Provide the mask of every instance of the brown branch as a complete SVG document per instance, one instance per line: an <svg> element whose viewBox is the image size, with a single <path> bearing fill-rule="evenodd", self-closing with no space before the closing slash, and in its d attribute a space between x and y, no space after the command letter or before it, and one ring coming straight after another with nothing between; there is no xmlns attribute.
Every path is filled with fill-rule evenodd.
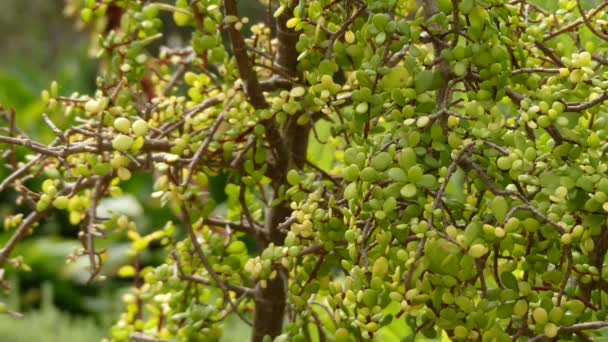
<svg viewBox="0 0 608 342"><path fill-rule="evenodd" d="M297 221L297 218L296 218L292 216L288 218L288 219L281 223L276 226L276 230L281 231L289 231L291 225Z"/></svg>
<svg viewBox="0 0 608 342"><path fill-rule="evenodd" d="M286 90L290 90L293 86L293 82L291 80L275 75L268 79L260 81L260 87L262 91L272 91L280 89Z"/></svg>
<svg viewBox="0 0 608 342"><path fill-rule="evenodd" d="M387 59L386 65L390 67L396 66L407 53L409 51L410 45L408 44L409 45L404 45L400 50L389 56L388 61Z"/></svg>
<svg viewBox="0 0 608 342"><path fill-rule="evenodd" d="M39 155L33 159L27 163L26 163L21 167L13 172L3 180L0 184L0 192L4 191L6 187L16 180L29 170L33 166L37 163L45 160L48 157L43 155Z"/></svg>
<svg viewBox="0 0 608 342"><path fill-rule="evenodd" d="M575 324L570 326L563 326L558 329L558 334L575 333L583 330L600 329L608 326L608 322L602 321L597 321L595 322L591 322ZM541 341L548 337L543 334L539 334L528 341L531 342Z"/></svg>
<svg viewBox="0 0 608 342"><path fill-rule="evenodd" d="M560 72L560 68L545 68L539 67L537 68L527 68L517 69L512 71L511 74L513 76L520 74L542 73L551 73L556 74Z"/></svg>
<svg viewBox="0 0 608 342"><path fill-rule="evenodd" d="M298 255L298 256L302 256L308 254L322 254L326 252L323 244L321 243L317 243L319 244L314 244L307 247L302 250Z"/></svg>
<svg viewBox="0 0 608 342"><path fill-rule="evenodd" d="M8 117L9 129L8 134L9 132L9 137L13 137L15 133L15 118L16 114L14 109L11 109L8 114L7 117ZM10 145L9 152L9 160L11 167L12 165L13 170L17 168L16 151L15 147L14 145Z"/></svg>
<svg viewBox="0 0 608 342"><path fill-rule="evenodd" d="M233 230L253 235L257 233L256 229L248 225L242 224L241 223L224 220L210 217L210 218L203 219L203 223L209 225L220 227L227 227Z"/></svg>
<svg viewBox="0 0 608 342"><path fill-rule="evenodd" d="M162 138L179 127L184 124L184 123L187 118L197 114L213 106L214 106L220 102L219 97L215 96L217 97L212 97L208 99L193 107L185 112L182 119L178 121L160 128L161 133L158 136L158 138Z"/></svg>
<svg viewBox="0 0 608 342"><path fill-rule="evenodd" d="M229 293L229 289L226 284L222 281L207 258L197 237L193 227L190 221L188 210L186 209L185 205L181 205L181 219L186 227L187 233L190 239L197 257L211 277L216 285L223 293L224 300L226 300L235 312L238 312L236 305L232 300Z"/></svg>
<svg viewBox="0 0 608 342"><path fill-rule="evenodd" d="M471 148L475 146L476 142L471 142L463 147L458 153L449 166L446 173L444 180L439 189L436 193L433 204L433 209L438 209L442 201L442 197L447 187L449 181L452 175L455 171L461 158L463 158L465 154L469 152ZM434 214L431 211L428 221L431 226L433 226L433 222L432 224Z"/></svg>
<svg viewBox="0 0 608 342"><path fill-rule="evenodd" d="M53 149L45 146L41 144L30 139L9 137L0 135L0 143L5 143L13 145L19 145L41 154L54 157L60 157L60 152Z"/></svg>
<svg viewBox="0 0 608 342"><path fill-rule="evenodd" d="M43 119L47 125L55 134L59 138L63 141L65 141L64 133L60 130L57 127L48 116L47 114L43 113L42 115Z"/></svg>
<svg viewBox="0 0 608 342"><path fill-rule="evenodd" d="M561 60L555 53L553 50L546 45L540 42L535 42L535 45L548 57L552 60L554 64L562 68L565 68L566 66Z"/></svg>
<svg viewBox="0 0 608 342"><path fill-rule="evenodd" d="M45 216L48 210L50 210L50 206L46 210L40 211L33 211L26 216L8 241L4 244L0 250L0 267L2 267L8 258L18 242L22 240L29 232L33 225ZM96 182L98 177L93 177L85 181L78 182L72 186L66 187L59 192L58 196L74 193L85 188L90 186Z"/></svg>
<svg viewBox="0 0 608 342"><path fill-rule="evenodd" d="M177 68L171 77L162 93L164 97L168 96L181 79L182 77L185 73L187 69L187 65L186 64L182 64L177 67Z"/></svg>
<svg viewBox="0 0 608 342"><path fill-rule="evenodd" d="M132 333L128 336L136 342L173 342L169 340L168 340L151 337L139 332L134 332L136 333Z"/></svg>
<svg viewBox="0 0 608 342"><path fill-rule="evenodd" d="M563 252L566 256L566 271L559 290L557 300L557 306L560 306L561 304L562 299L567 283L570 278L571 273L573 268L573 259L572 252L569 245L565 245L563 248Z"/></svg>
<svg viewBox="0 0 608 342"><path fill-rule="evenodd" d="M604 93L598 97L593 100L585 102L577 103L566 103L566 109L564 110L571 112L579 112L593 107L608 99L608 93Z"/></svg>
<svg viewBox="0 0 608 342"><path fill-rule="evenodd" d="M101 263L97 266L95 251L94 240L94 236L97 204L99 199L102 194L102 189L104 178L99 177L96 182L91 194L91 204L88 210L88 222L86 226L86 249L89 256L90 269L91 275L87 282L88 283L92 281L101 269Z"/></svg>
<svg viewBox="0 0 608 342"><path fill-rule="evenodd" d="M333 47L337 39L339 39L345 34L349 27L363 12L367 7L364 5L358 8L353 15L349 17L335 33L333 33L329 39L328 44L326 51L326 58L331 60L333 52Z"/></svg>
<svg viewBox="0 0 608 342"><path fill-rule="evenodd" d="M505 92L508 97L515 103L519 105L524 98L524 96L520 93L509 88L505 88Z"/></svg>
<svg viewBox="0 0 608 342"><path fill-rule="evenodd" d="M250 326L253 324L239 311L235 309L237 308L242 299L246 298L251 297L255 294L255 290L250 288L238 285L231 284L229 283L225 283L226 287L237 294L241 295L241 299L237 303L236 305L231 306L231 310L226 313L227 316L231 312L235 312L240 319L245 323ZM175 260L175 265L177 269L178 277L181 279L208 286L210 286L212 282L207 279L194 275L190 274L186 274L183 270L181 266L181 262L178 254L174 248L171 254Z"/></svg>
<svg viewBox="0 0 608 342"><path fill-rule="evenodd" d="M499 189L496 185L493 180L484 170L484 169L475 162L469 158L462 157L459 162L464 169L468 169L473 168L479 175L481 179L486 185L495 195L506 196L513 196L518 197L519 194L508 190Z"/></svg>
<svg viewBox="0 0 608 342"><path fill-rule="evenodd" d="M484 144L494 149L504 155L509 155L509 152L507 148L500 146L492 142L485 140L484 139Z"/></svg>
<svg viewBox="0 0 608 342"><path fill-rule="evenodd" d="M0 250L0 267L2 267L6 261L12 251L16 246L16 244L24 238L29 232L33 225L46 215L46 211L33 211L24 219L11 237L4 245Z"/></svg>
<svg viewBox="0 0 608 342"><path fill-rule="evenodd" d="M560 133L558 128L553 124L552 124L545 128L545 129L553 139L555 141L556 145L560 145L561 144L565 141L574 144L579 144L579 143L571 139L562 136L562 134Z"/></svg>
<svg viewBox="0 0 608 342"><path fill-rule="evenodd" d="M325 253L321 254L320 255L320 256L316 263L307 280L303 286L300 289L298 296L302 295L305 289L313 280L317 275L322 265L325 258Z"/></svg>
<svg viewBox="0 0 608 342"><path fill-rule="evenodd" d="M247 151L258 141L253 137L249 137L248 141L247 142L244 147L240 150L236 156L232 161L230 164L230 167L238 169L242 168L242 164L247 154Z"/></svg>
<svg viewBox="0 0 608 342"><path fill-rule="evenodd" d="M322 177L330 181L337 187L341 186L340 185L339 181L330 174L306 158L305 163L306 164L316 171L320 173Z"/></svg>
<svg viewBox="0 0 608 342"><path fill-rule="evenodd" d="M311 309L309 310L313 318L317 328L319 340L319 342L326 342L326 334L324 329L323 324L317 312Z"/></svg>
<svg viewBox="0 0 608 342"><path fill-rule="evenodd" d="M252 296L255 290L243 286L225 283L227 289L236 293L240 295L244 294L248 296ZM204 285L212 285L212 282L210 280L194 275L187 274L183 273L179 273L179 278L197 283Z"/></svg>
<svg viewBox="0 0 608 342"><path fill-rule="evenodd" d="M195 153L188 167L187 172L186 179L182 182L181 186L184 187L189 184L192 178L196 164L199 163L200 159L207 148L213 139L216 132L224 120L224 116L231 107L234 98L231 98L222 111L215 120L208 133L205 139L199 147Z"/></svg>
<svg viewBox="0 0 608 342"><path fill-rule="evenodd" d="M265 109L269 106L260 88L258 78L252 67L250 58L247 54L247 50L245 41L239 30L237 30L235 26L231 24L227 28L229 35L233 54L234 54L239 72L248 98L253 107L257 109ZM235 0L224 0L223 3L226 16L234 16L238 17L237 5Z"/></svg>
<svg viewBox="0 0 608 342"><path fill-rule="evenodd" d="M557 30L544 35L543 40L546 41L557 36L566 32L569 32L575 29L580 25L584 24L584 19L580 18L575 21L569 24L564 26ZM594 16L608 6L608 1L604 1L588 12L586 18L590 18Z"/></svg>
<svg viewBox="0 0 608 342"><path fill-rule="evenodd" d="M608 40L608 35L605 34L596 30L593 26L586 14L585 11L582 7L580 0L577 0L577 6L581 15L582 18L585 24L593 34L594 34L599 38L603 40Z"/></svg>
<svg viewBox="0 0 608 342"><path fill-rule="evenodd" d="M427 238L425 235L418 243L417 249L414 257L414 261L413 263L409 265L407 274L406 275L403 281L406 291L408 290L409 284L413 275L414 270L416 269L415 265L423 255L424 253L424 246L426 242Z"/></svg>

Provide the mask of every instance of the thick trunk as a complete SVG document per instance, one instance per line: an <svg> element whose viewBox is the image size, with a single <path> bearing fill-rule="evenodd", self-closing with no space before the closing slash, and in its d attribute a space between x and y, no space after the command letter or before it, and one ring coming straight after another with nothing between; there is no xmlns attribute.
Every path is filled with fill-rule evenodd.
<svg viewBox="0 0 608 342"><path fill-rule="evenodd" d="M275 279L268 281L267 286L256 293L255 300L255 307L252 336L251 341L256 342L261 342L266 335L274 337L281 334L286 306L286 292L285 283L283 277L278 275Z"/></svg>
<svg viewBox="0 0 608 342"><path fill-rule="evenodd" d="M281 268L274 279L268 281L266 288L259 288L255 295L255 305L252 338L251 342L261 342L266 335L273 337L281 334L286 307L286 298L287 294L286 281L286 274L285 270ZM271 232L268 243L273 243L276 245L282 245L285 235L275 228L291 214L291 210L285 206L278 206L273 208L268 209L266 213L266 229Z"/></svg>
<svg viewBox="0 0 608 342"><path fill-rule="evenodd" d="M292 116L285 125L281 126L274 120L269 120L264 123L266 128L266 139L273 150L273 167L268 175L272 180L272 186L275 192L285 185L287 172L295 166L301 167L306 159L309 128L296 125L297 116ZM267 281L265 287L258 287L254 296L255 306L252 338L252 342L261 342L265 336L275 337L281 333L286 309L287 285L287 271L279 266L276 278ZM245 41L241 34L236 28L229 26L228 31L233 52L246 93L250 103L255 109L265 109L269 106L265 98L257 75L248 55ZM277 19L278 54L276 60L277 64L293 78L297 77L297 53L295 46L298 39L298 34L285 26L290 17L293 9L286 9L282 15ZM256 239L262 242L260 247L261 251L271 243L283 246L285 234L277 227L291 215L291 210L288 203L281 203L266 211L264 237ZM239 16L235 0L224 0L225 15Z"/></svg>
<svg viewBox="0 0 608 342"><path fill-rule="evenodd" d="M298 33L291 29L287 28L286 24L294 10L290 9L286 9L277 19L277 26L276 24L278 43L278 54L277 63L284 69L289 72L291 76L296 76L297 72L297 59L298 53L295 47L298 40Z"/></svg>
<svg viewBox="0 0 608 342"><path fill-rule="evenodd" d="M252 338L251 342L261 342L265 336L275 337L281 334L286 310L287 284L287 273L285 269L280 267L275 278L267 281L266 288L259 288L255 296L255 305ZM308 127L297 126L297 116L292 116L281 129L281 138L286 154L279 158L284 160L275 160L276 168L273 172L273 186L276 190L286 183L286 174L293 167L302 167L306 156L309 131ZM279 43L278 50L277 63L293 77L297 76L297 53L295 46L298 39L298 34L287 28L286 23L293 11L289 8L277 20L277 34ZM291 210L288 203L282 203L266 211L265 228L268 233L267 244L283 245L285 236L277 227L291 215ZM272 140L280 140L276 137L269 139Z"/></svg>
<svg viewBox="0 0 608 342"><path fill-rule="evenodd" d="M253 342L261 342L265 336L275 337L281 333L286 310L287 284L287 271L281 266L277 271L277 275L274 279L268 280L265 288L259 288L254 297L255 303L253 330L251 340ZM291 210L287 204L283 203L266 211L266 217L265 228L269 233L266 244L282 245L284 242L285 234L276 228L291 215Z"/></svg>

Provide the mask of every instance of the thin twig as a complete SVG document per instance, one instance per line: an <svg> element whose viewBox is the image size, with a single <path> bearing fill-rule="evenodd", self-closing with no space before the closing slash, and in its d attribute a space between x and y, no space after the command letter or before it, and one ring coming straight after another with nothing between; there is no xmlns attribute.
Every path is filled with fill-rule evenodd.
<svg viewBox="0 0 608 342"><path fill-rule="evenodd" d="M185 187L191 181L195 166L199 163L200 159L207 148L213 139L216 132L224 120L224 116L231 107L234 98L231 98L222 111L217 117L214 122L209 131L206 138L196 151L189 166L188 166L186 178L181 184L182 187Z"/></svg>
<svg viewBox="0 0 608 342"><path fill-rule="evenodd" d="M573 30L584 23L584 18L580 18L575 21L567 25L563 26L559 29L555 31L548 33L544 35L543 40L546 41L563 33L568 32ZM588 19L594 16L608 6L608 1L604 1L587 13L586 18Z"/></svg>
<svg viewBox="0 0 608 342"><path fill-rule="evenodd" d="M326 58L331 60L333 52L333 47L337 39L339 39L345 34L349 27L363 12L367 7L363 5L357 9L353 15L349 17L335 33L331 35L329 39L328 44L326 51Z"/></svg>
<svg viewBox="0 0 608 342"><path fill-rule="evenodd" d="M556 74L560 72L560 68L545 68L539 67L537 68L529 68L517 69L512 71L511 74L513 76L520 74L544 73L552 73Z"/></svg>
<svg viewBox="0 0 608 342"><path fill-rule="evenodd" d="M169 340L161 339L145 335L145 334L138 332L134 332L136 333L132 333L128 336L136 342L172 342L172 340Z"/></svg>
<svg viewBox="0 0 608 342"><path fill-rule="evenodd" d="M90 269L91 275L87 282L91 282L99 272L101 268L101 264L97 265L94 242L95 242L94 237L95 226L97 205L99 199L102 194L102 189L104 178L100 177L96 181L91 194L91 204L88 210L88 221L86 225L86 249L89 256Z"/></svg>
<svg viewBox="0 0 608 342"><path fill-rule="evenodd" d="M583 330L600 329L608 326L608 322L602 321L595 321L597 322L592 322L575 324L570 326L563 326L558 329L558 334L573 333L578 332ZM543 334L539 334L528 341L531 342L541 341L547 337Z"/></svg>
<svg viewBox="0 0 608 342"><path fill-rule="evenodd" d="M593 100L585 102L577 103L566 103L566 111L573 112L578 112L591 108L600 103L608 99L608 93L604 93Z"/></svg>
<svg viewBox="0 0 608 342"><path fill-rule="evenodd" d="M233 309L236 312L240 312L232 300L230 296L228 287L226 285L220 278L207 258L200 244L190 221L189 215L188 211L183 204L181 207L181 218L186 228L189 237L194 248L195 252L203 266L209 274L215 283L221 290L225 299Z"/></svg>

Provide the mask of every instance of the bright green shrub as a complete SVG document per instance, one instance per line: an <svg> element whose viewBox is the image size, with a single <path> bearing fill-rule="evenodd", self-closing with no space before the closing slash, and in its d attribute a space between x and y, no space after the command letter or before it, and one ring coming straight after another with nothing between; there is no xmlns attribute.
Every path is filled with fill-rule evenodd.
<svg viewBox="0 0 608 342"><path fill-rule="evenodd" d="M94 247L107 234L127 234L136 256L158 240L166 248L167 262L154 269L126 266L120 273L143 281L125 300L128 308L111 332L112 340L141 339L198 341L219 339L224 319L233 315L252 325L252 341L389 339L382 328L405 320L412 330L433 338L442 331L453 340L520 341L554 338L587 340L606 324L606 284L603 266L608 245L607 112L606 3L582 4L576 1L539 2L487 0L367 1L269 1L271 28L262 23L249 24L232 0L177 1L171 4L134 1L85 1L80 13L86 23L119 16L96 42L103 63L96 94L60 97L55 85L42 94L50 111L79 117L78 126L53 129L60 135L51 145L38 144L12 129L0 141L29 148L31 156L20 164L10 164L14 172L0 187L13 186L34 209L27 217L6 220L8 229L15 229L14 236L0 251L0 263L9 264L12 249L49 210L68 210L72 224L80 224L83 248L74 255L90 259L91 280L104 273L105 251ZM176 222L159 223L159 229L145 236L128 217L95 218L95 208L103 197L119 195L133 172L151 172L155 178L153 198L174 210ZM182 48L163 48L154 55L145 46L163 39L160 13L171 12L175 23L192 31L190 43ZM223 211L206 195L208 178L220 172L229 173L227 210ZM42 186L29 189L23 178L40 175ZM405 342L414 340L414 334L403 332Z"/></svg>

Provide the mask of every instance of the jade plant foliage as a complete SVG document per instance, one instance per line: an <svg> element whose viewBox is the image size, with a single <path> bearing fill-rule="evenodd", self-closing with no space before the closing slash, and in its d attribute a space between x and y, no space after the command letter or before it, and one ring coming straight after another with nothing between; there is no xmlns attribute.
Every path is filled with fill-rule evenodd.
<svg viewBox="0 0 608 342"><path fill-rule="evenodd" d="M31 212L5 217L4 227L14 235L0 248L0 264L5 268L26 267L27 261L12 252L52 211L66 211L71 223L80 227L81 246L68 259L86 259L92 282L110 275L103 265L112 254L103 239L118 235L130 239L134 264L124 266L119 273L135 280L132 292L124 297L126 309L108 335L111 341L211 341L220 339L227 320L240 320L251 327L251 341L412 341L418 336L446 336L455 341L498 341L591 340L607 325L608 271L603 268L608 247L608 59L608 1L444 0L268 0L255 4L267 15L258 22L250 21L235 0L202 0L166 2L126 0L69 1L70 9L94 30L92 48L101 64L95 93L62 94L56 82L41 94L48 109L40 121L57 135L51 143L35 141L13 124L16 113L5 109L1 139L9 175L0 182L0 190L13 189ZM96 209L104 198L119 196L133 174L148 173L154 178L151 198L174 212L173 221L157 222L153 233L144 234L130 217L117 214L99 215ZM228 176L227 201L219 206L209 195L208 180L221 172ZM140 267L139 256L151 247L165 249L166 261L157 267ZM180 47L162 33L168 24L183 27L189 38ZM68 116L74 124L58 127L52 118Z"/></svg>

